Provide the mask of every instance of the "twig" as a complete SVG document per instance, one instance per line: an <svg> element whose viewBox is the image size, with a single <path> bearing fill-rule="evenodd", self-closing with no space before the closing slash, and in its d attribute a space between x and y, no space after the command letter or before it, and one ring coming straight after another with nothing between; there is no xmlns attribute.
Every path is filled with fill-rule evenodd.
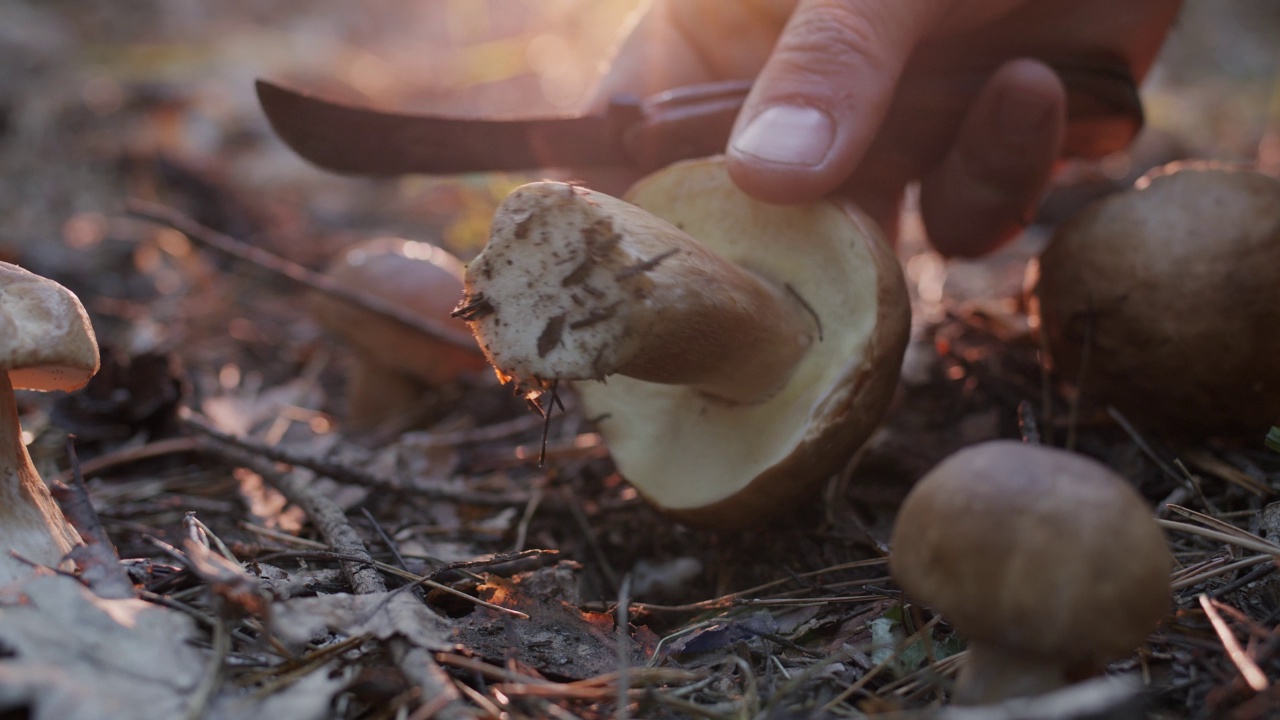
<svg viewBox="0 0 1280 720"><path fill-rule="evenodd" d="M83 579L97 596L107 599L127 599L136 597L135 589L120 561L117 550L106 532L89 496L75 451L74 436L67 435L66 449L70 465L70 484L54 481L50 483L51 494L61 507L68 520L80 535L85 544L74 547L70 554L80 568Z"/></svg>
<svg viewBox="0 0 1280 720"><path fill-rule="evenodd" d="M631 575L627 574L623 579L619 594L616 612L616 633L618 670L616 719L621 720L629 720L629 699L628 694L630 687L630 646L628 630L629 623L628 606L630 599Z"/></svg>
<svg viewBox="0 0 1280 720"><path fill-rule="evenodd" d="M311 269L202 225L172 207L131 198L127 204L127 212L132 216L169 227L182 233L199 244L243 261L251 263L282 277L361 309L384 317L402 326L407 330L479 355L481 351L471 334L442 322L409 313L380 299L346 289L328 277Z"/></svg>
<svg viewBox="0 0 1280 720"><path fill-rule="evenodd" d="M1169 509L1177 514L1200 523L1211 529L1253 542L1263 542L1272 548L1272 554L1280 553L1280 545L1213 517L1178 505L1168 505Z"/></svg>
<svg viewBox="0 0 1280 720"><path fill-rule="evenodd" d="M518 522L515 542L512 549L516 552L522 552L528 536L528 531L535 513L545 494L545 490L542 485L535 485L531 491L530 498Z"/></svg>
<svg viewBox="0 0 1280 720"><path fill-rule="evenodd" d="M562 489L562 495L571 515L581 531L584 541L595 560L604 579L616 593L620 588L620 580L610 561L603 551L587 516L577 495L571 487L565 485Z"/></svg>
<svg viewBox="0 0 1280 720"><path fill-rule="evenodd" d="M641 603L634 603L633 608L647 612L693 612L733 606L737 602L749 595L753 595L773 588L800 580L846 570L883 565L888 563L888 558L874 558L867 560L855 561L797 574L707 600L681 605L664 605ZM884 578L865 581L883 580ZM824 598L814 598L820 600Z"/></svg>
<svg viewBox="0 0 1280 720"><path fill-rule="evenodd" d="M1268 688L1269 682L1265 674L1241 646L1230 628L1218 612L1213 600L1202 593L1199 597L1199 602L1220 640L1229 658L1236 666L1250 688L1256 692L1263 692Z"/></svg>
<svg viewBox="0 0 1280 720"><path fill-rule="evenodd" d="M421 576L394 566L375 560L371 564L379 571L401 578L414 585L419 585L450 594L462 600L503 614L522 619L528 619L528 615L524 612L486 601L434 580L429 576ZM362 561L360 556L346 555L329 550L326 544L293 537L294 542L303 546L317 548L311 552L294 551L285 553L274 553L259 557L258 561L267 562L277 557L287 557L297 559L309 559L339 562L345 561L358 563ZM246 526L252 531L261 530L252 526Z"/></svg>
<svg viewBox="0 0 1280 720"><path fill-rule="evenodd" d="M1180 590L1200 584L1206 580L1259 564L1263 562L1274 562L1276 556L1264 555L1256 555L1238 561L1204 570L1189 573L1183 572L1180 577L1176 577L1171 584L1172 590ZM1223 594L1241 581L1235 581L1229 585L1215 590L1214 595ZM1263 570L1275 570L1274 564L1268 568L1259 568ZM1245 584L1250 581L1242 578Z"/></svg>
<svg viewBox="0 0 1280 720"><path fill-rule="evenodd" d="M243 466L261 475L275 486L289 501L303 509L329 545L342 554L352 559L339 561L356 594L386 593L386 585L362 540L347 520L341 508L333 501L317 492L310 483L311 472L297 470L281 473L271 463L236 448L227 447L225 451L241 454ZM450 701L435 714L443 720L474 718L474 713L464 703L457 687L427 652L399 636L386 641L390 653L407 678L421 687L424 698L449 697ZM387 602L419 602L411 595L392 592Z"/></svg>
<svg viewBox="0 0 1280 720"><path fill-rule="evenodd" d="M1258 564L1264 561L1271 561L1266 564L1251 571L1227 584L1217 588L1208 593L1212 599L1217 599L1259 580L1274 572L1278 569L1274 558L1265 556L1255 556L1247 559L1252 562L1242 561L1228 565L1224 569L1241 569L1250 565Z"/></svg>
<svg viewBox="0 0 1280 720"><path fill-rule="evenodd" d="M1252 550L1272 556L1280 556L1280 547L1256 536L1251 538L1240 535L1226 533L1176 521L1156 519L1157 524L1166 529L1191 534Z"/></svg>
<svg viewBox="0 0 1280 720"><path fill-rule="evenodd" d="M127 447L100 455L80 464L81 475L96 475L114 467L146 459L174 454L198 451L200 439L195 437L178 437L155 441L139 446ZM72 481L74 467L62 473L57 479L63 482Z"/></svg>
<svg viewBox="0 0 1280 720"><path fill-rule="evenodd" d="M1107 406L1107 412L1121 427L1142 452L1166 475L1177 483L1185 485L1189 483L1186 477L1180 474L1168 463L1156 453L1154 449L1143 437L1136 428L1119 410L1112 406Z"/></svg>
<svg viewBox="0 0 1280 720"><path fill-rule="evenodd" d="M213 626L213 652L197 687L192 693L191 701L183 720L198 720L206 716L210 700L218 684L222 669L231 649L231 641L225 618L219 618Z"/></svg>
<svg viewBox="0 0 1280 720"><path fill-rule="evenodd" d="M528 496L518 495L503 497L461 490L430 486L375 474L345 463L341 463L284 447L273 447L220 431L196 412L187 411L182 418L184 425L216 441L204 448L215 453L228 446L263 459L309 469L320 475L351 484L410 493L431 499L451 501L471 505L508 507L526 504Z"/></svg>

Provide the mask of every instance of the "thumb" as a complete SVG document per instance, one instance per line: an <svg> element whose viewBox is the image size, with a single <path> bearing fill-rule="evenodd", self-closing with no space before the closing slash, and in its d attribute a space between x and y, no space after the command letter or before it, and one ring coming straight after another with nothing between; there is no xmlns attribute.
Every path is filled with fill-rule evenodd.
<svg viewBox="0 0 1280 720"><path fill-rule="evenodd" d="M751 195L772 202L801 202L826 195L851 174L874 137L888 109L901 71L920 38L941 18L949 4L943 0L918 2L871 0L802 0L792 15L737 121L728 150L729 169L736 183Z"/></svg>

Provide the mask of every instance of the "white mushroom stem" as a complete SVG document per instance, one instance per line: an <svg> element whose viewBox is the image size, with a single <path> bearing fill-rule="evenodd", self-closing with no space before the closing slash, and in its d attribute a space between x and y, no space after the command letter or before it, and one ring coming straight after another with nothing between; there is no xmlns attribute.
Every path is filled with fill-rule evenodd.
<svg viewBox="0 0 1280 720"><path fill-rule="evenodd" d="M26 560L42 565L56 567L71 549L80 542L79 535L68 523L37 472L23 443L13 388L8 373L0 370L0 585L31 575L31 566L13 557L15 552Z"/></svg>
<svg viewBox="0 0 1280 720"><path fill-rule="evenodd" d="M551 380L598 380L615 373L650 382L687 385L705 394L735 403L760 403L781 389L820 333L816 318L796 291L773 283L712 253L679 228L621 200L565 183L539 182L516 189L497 209L487 248L469 265L466 296L457 314L468 320L488 358L501 374L536 388Z"/></svg>

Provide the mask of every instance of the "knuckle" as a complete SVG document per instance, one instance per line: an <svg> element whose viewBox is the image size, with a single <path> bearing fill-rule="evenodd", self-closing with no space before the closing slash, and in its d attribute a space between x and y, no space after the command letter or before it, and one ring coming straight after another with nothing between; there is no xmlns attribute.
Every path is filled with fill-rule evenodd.
<svg viewBox="0 0 1280 720"><path fill-rule="evenodd" d="M859 4L856 8L845 2L830 1L813 3L794 15L775 52L776 56L812 72L834 74L854 67L874 73L885 71L896 72L882 51L891 40L887 27L889 20L884 13L867 10L868 4Z"/></svg>

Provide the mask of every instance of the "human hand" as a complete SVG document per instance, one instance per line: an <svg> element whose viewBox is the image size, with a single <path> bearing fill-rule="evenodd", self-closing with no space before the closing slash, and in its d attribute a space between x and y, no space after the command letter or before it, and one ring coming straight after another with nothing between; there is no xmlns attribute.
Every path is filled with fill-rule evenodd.
<svg viewBox="0 0 1280 720"><path fill-rule="evenodd" d="M596 93L597 106L619 93L646 95L681 85L723 79L757 77L726 151L730 174L743 191L768 202L793 203L813 200L833 192L849 195L892 232L902 191L908 182L921 181L921 210L931 241L944 255L973 256L987 252L1018 232L1036 206L1061 150L1067 99L1061 81L1045 61L1121 61L1137 80L1145 75L1181 2L1177 0L905 0L655 0L622 45Z"/></svg>

